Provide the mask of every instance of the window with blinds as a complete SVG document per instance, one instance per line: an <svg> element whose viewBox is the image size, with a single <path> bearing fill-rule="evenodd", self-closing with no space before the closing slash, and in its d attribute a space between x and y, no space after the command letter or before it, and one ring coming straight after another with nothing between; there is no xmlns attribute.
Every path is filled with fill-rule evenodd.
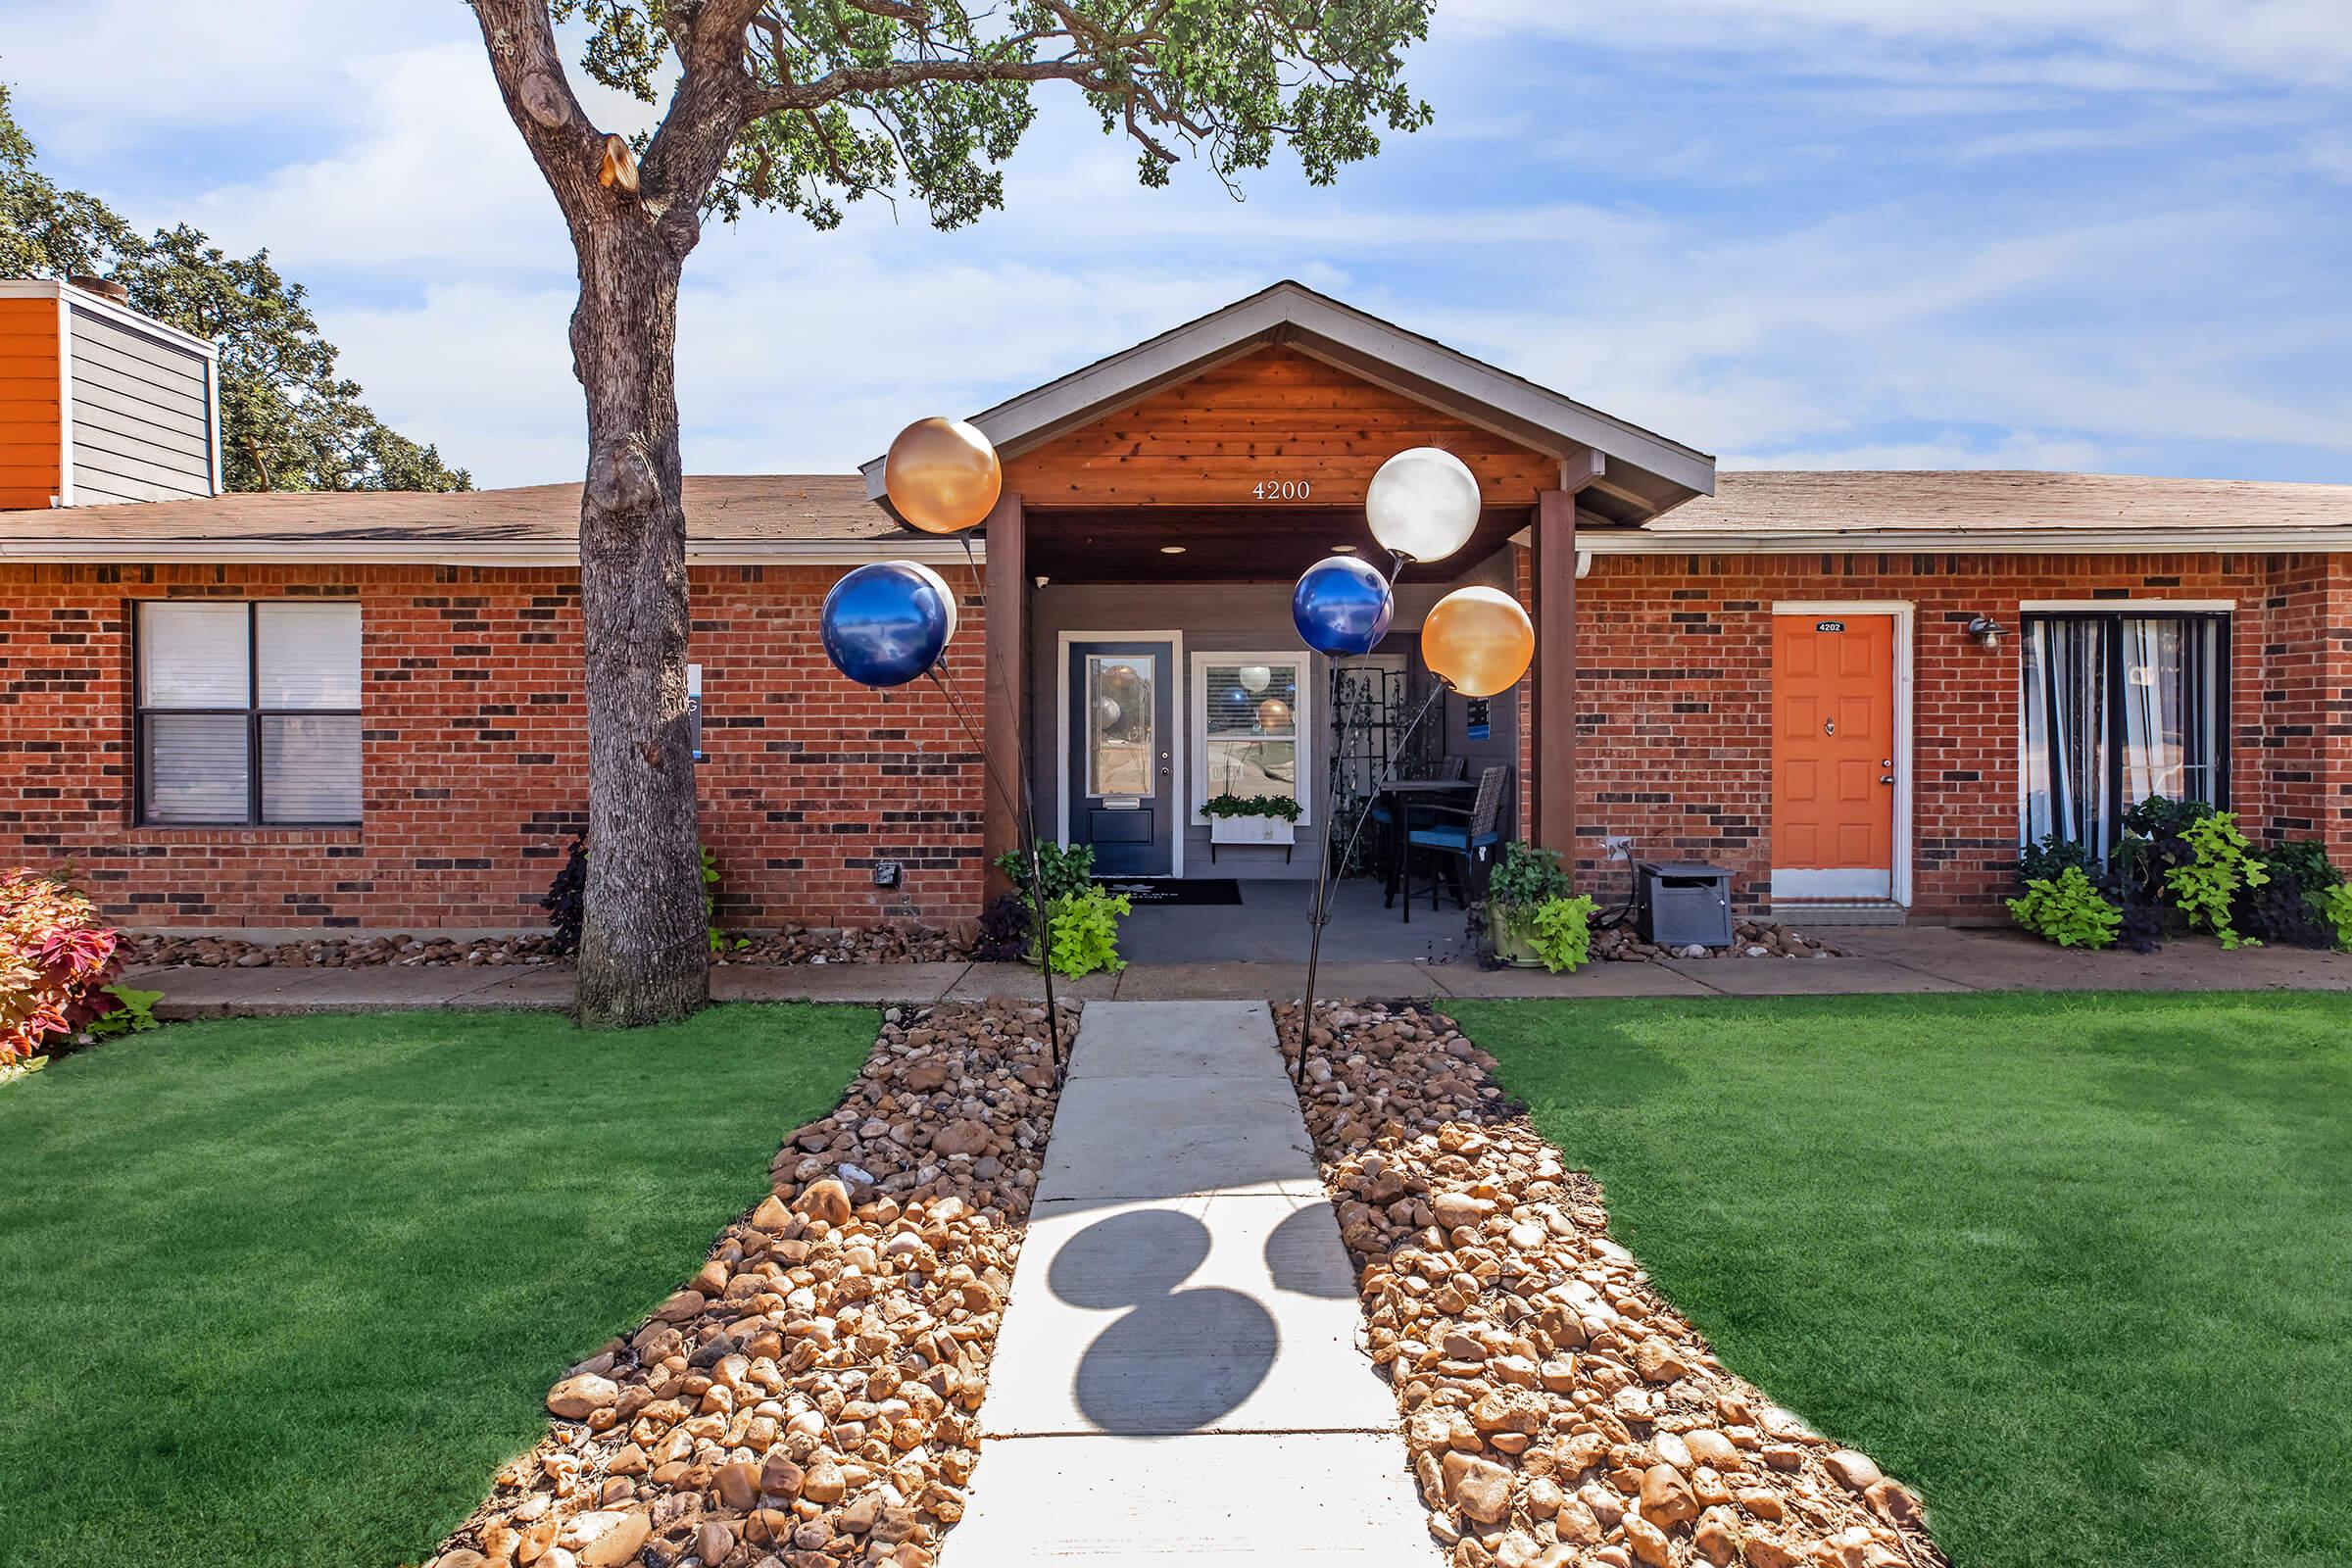
<svg viewBox="0 0 2352 1568"><path fill-rule="evenodd" d="M361 821L361 613L358 605L292 602L227 603L144 603L138 617L136 739L140 819L156 825L352 825Z"/></svg>

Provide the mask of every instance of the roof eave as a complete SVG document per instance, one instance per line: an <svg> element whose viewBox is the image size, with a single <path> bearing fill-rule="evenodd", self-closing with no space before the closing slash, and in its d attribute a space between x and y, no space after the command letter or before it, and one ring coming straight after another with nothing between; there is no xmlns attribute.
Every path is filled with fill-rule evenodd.
<svg viewBox="0 0 2352 1568"><path fill-rule="evenodd" d="M294 538L228 540L190 538L159 539L50 538L0 539L0 564L346 564L474 565L508 569L572 569L578 566L577 546L568 541L368 540L333 541ZM831 540L688 540L686 555L689 564L856 565L878 560L908 559L935 564L961 564L967 560L963 541L894 535L875 538ZM974 540L971 559L985 559L985 542Z"/></svg>

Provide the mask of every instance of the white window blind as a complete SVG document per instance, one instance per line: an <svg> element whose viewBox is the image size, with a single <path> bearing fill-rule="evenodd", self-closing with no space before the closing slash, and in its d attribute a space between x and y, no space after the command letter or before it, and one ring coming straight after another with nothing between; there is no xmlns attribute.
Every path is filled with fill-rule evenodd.
<svg viewBox="0 0 2352 1568"><path fill-rule="evenodd" d="M140 804L142 820L166 825L349 824L361 819L361 610L356 604L268 603L253 604L154 604L141 607L139 647Z"/></svg>

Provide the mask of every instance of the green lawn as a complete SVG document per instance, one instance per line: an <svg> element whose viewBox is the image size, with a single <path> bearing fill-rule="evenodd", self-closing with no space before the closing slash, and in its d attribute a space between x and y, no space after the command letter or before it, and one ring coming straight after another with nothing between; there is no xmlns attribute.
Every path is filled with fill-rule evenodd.
<svg viewBox="0 0 2352 1568"><path fill-rule="evenodd" d="M1605 1183L1616 1231L1735 1369L1923 1490L1936 1536L1959 1568L2336 1567L2352 1562L2352 997L2274 995L2002 996L1727 1002L1450 1004L1547 1137Z"/></svg>
<svg viewBox="0 0 2352 1568"><path fill-rule="evenodd" d="M81 1053L0 1093L0 1563L15 1565L386 1565L419 1558L479 1500L499 1463L536 1441L548 1383L693 1273L716 1230L764 1193L767 1163L784 1132L831 1109L873 1044L876 1016L857 1007L732 1006L676 1026L622 1035L584 1034L552 1014L449 1012L189 1023Z"/></svg>

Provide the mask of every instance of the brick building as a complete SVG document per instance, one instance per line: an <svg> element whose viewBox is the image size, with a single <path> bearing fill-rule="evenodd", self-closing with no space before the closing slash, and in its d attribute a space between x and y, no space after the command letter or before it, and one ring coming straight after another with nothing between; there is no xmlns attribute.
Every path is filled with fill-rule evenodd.
<svg viewBox="0 0 2352 1568"><path fill-rule="evenodd" d="M1447 696L1420 750L1509 772L1516 831L1568 852L1587 884L1618 891L1622 855L1728 863L1740 904L1825 918L1989 918L2026 836L2112 842L2122 808L2147 793L2200 796L2239 811L2257 837L2318 837L2352 863L2352 487L1998 472L1720 473L1706 456L1286 282L975 416L1005 458L1005 500L970 541L916 535L889 513L879 473L688 479L703 835L724 866L722 918L745 927L970 913L1012 816L986 770L1029 766L1044 826L1130 876L1309 876L1314 856L1212 843L1200 803L1221 792L1296 794L1304 841L1376 761L1334 753L1338 710L1400 747L1397 699L1427 689L1414 635L1430 604L1465 581L1511 588L1538 617L1538 664L1522 687L1481 707ZM219 495L210 349L71 286L0 283L0 863L72 861L110 912L140 927L524 928L585 808L574 485L443 495ZM1453 450L1479 477L1487 508L1468 548L1401 574L1395 629L1373 658L1337 670L1302 648L1288 618L1289 585L1316 558L1372 546L1360 509L1378 464L1416 444ZM817 609L842 571L876 559L924 560L964 601L949 667L977 734L925 683L876 694L839 678L818 650Z"/></svg>

